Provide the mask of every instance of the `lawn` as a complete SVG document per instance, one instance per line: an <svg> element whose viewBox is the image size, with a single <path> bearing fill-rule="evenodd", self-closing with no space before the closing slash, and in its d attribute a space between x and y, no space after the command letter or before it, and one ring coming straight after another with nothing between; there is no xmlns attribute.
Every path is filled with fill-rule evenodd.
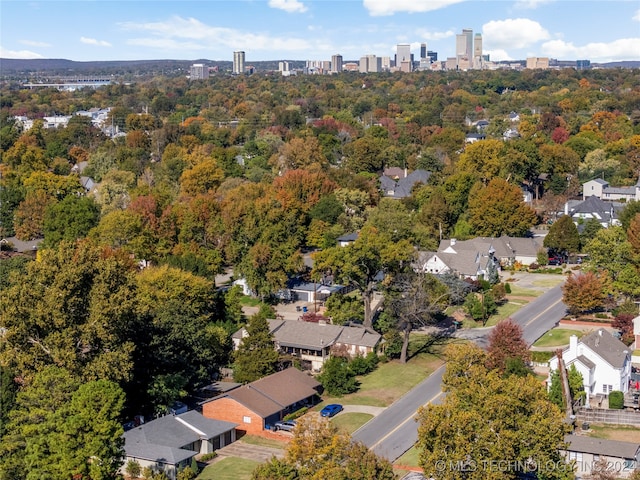
<svg viewBox="0 0 640 480"><path fill-rule="evenodd" d="M593 437L630 442L640 443L640 429L636 427L630 426L627 427L623 426L601 425L595 425L591 422L589 436Z"/></svg>
<svg viewBox="0 0 640 480"><path fill-rule="evenodd" d="M412 447L399 458L394 462L394 465L406 467L419 467L419 456L418 451L415 445Z"/></svg>
<svg viewBox="0 0 640 480"><path fill-rule="evenodd" d="M255 307L260 305L261 304L261 300L260 299L248 296L243 296L239 298L239 303L243 306Z"/></svg>
<svg viewBox="0 0 640 480"><path fill-rule="evenodd" d="M386 407L410 390L444 363L439 354L443 345L430 346L430 352L422 351L426 349L425 342L432 337L425 335L412 335L409 352L410 358L407 364L402 364L397 360L379 364L376 370L367 375L357 377L361 387L357 392L338 398L325 397L323 403L316 408L318 412L325 404L335 403Z"/></svg>
<svg viewBox="0 0 640 480"><path fill-rule="evenodd" d="M363 425L373 418L373 415L365 413L344 413L338 416L337 416L332 419L332 423L341 429L347 431L350 435Z"/></svg>
<svg viewBox="0 0 640 480"><path fill-rule="evenodd" d="M284 449L288 447L289 442L287 441L268 438L263 437L255 435L245 435L238 439L245 443L253 445L269 447L274 448Z"/></svg>
<svg viewBox="0 0 640 480"><path fill-rule="evenodd" d="M578 330L570 329L554 328L545 334L536 341L532 346L539 347L548 347L568 345L569 343L569 337L572 335L577 335L579 338L584 332Z"/></svg>
<svg viewBox="0 0 640 480"><path fill-rule="evenodd" d="M511 289L511 293L506 295L508 296L525 297L529 297L534 298L542 295L543 291L541 290L535 290L528 288L523 288L516 285L515 283L509 282Z"/></svg>
<svg viewBox="0 0 640 480"><path fill-rule="evenodd" d="M256 461L234 457L228 457L209 465L197 476L197 480L250 480L253 471L260 463Z"/></svg>

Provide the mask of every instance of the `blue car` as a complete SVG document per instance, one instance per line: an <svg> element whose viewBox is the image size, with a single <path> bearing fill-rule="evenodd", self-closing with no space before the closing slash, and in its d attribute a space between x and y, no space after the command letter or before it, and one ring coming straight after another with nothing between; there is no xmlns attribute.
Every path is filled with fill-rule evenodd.
<svg viewBox="0 0 640 480"><path fill-rule="evenodd" d="M329 404L322 409L320 413L321 417L332 417L336 415L338 413L343 410L343 406L339 404Z"/></svg>

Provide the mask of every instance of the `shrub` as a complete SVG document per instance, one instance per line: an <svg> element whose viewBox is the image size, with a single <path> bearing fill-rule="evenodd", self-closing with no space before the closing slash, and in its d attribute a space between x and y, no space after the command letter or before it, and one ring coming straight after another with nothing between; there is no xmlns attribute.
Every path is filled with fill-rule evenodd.
<svg viewBox="0 0 640 480"><path fill-rule="evenodd" d="M205 462L206 462L216 457L217 457L217 452L212 452L204 454L200 457L200 461Z"/></svg>
<svg viewBox="0 0 640 480"><path fill-rule="evenodd" d="M369 365L365 357L359 355L351 360L349 367L355 375L364 375L370 372Z"/></svg>
<svg viewBox="0 0 640 480"><path fill-rule="evenodd" d="M505 283L504 286L506 294L511 294L512 290L510 284L511 283Z"/></svg>
<svg viewBox="0 0 640 480"><path fill-rule="evenodd" d="M610 317L605 313L595 313L595 317L599 319L607 319Z"/></svg>
<svg viewBox="0 0 640 480"><path fill-rule="evenodd" d="M609 395L609 408L612 409L622 409L624 406L624 395L622 391L612 391Z"/></svg>
<svg viewBox="0 0 640 480"><path fill-rule="evenodd" d="M531 356L531 361L535 363L543 363L547 362L554 356L554 352L550 351L534 351L530 352Z"/></svg>
<svg viewBox="0 0 640 480"><path fill-rule="evenodd" d="M303 408L296 410L296 411L289 414L284 417L283 420L287 421L289 420L293 420L303 415L308 411L308 407L303 407Z"/></svg>

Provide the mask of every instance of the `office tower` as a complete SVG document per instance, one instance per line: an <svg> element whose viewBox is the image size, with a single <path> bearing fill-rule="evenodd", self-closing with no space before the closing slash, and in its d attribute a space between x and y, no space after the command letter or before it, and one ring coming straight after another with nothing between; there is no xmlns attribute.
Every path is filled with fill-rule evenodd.
<svg viewBox="0 0 640 480"><path fill-rule="evenodd" d="M579 70L591 69L591 67L590 60L576 60L576 69Z"/></svg>
<svg viewBox="0 0 640 480"><path fill-rule="evenodd" d="M473 30L471 29L463 29L461 34L465 35L466 39L466 53L470 58L473 54Z"/></svg>
<svg viewBox="0 0 640 480"><path fill-rule="evenodd" d="M334 73L341 73L343 70L343 58L341 55L337 54L332 56L331 61L331 72Z"/></svg>
<svg viewBox="0 0 640 480"><path fill-rule="evenodd" d="M362 73L373 73L380 72L382 67L381 58L376 57L376 55L371 54L361 57L359 65L359 71Z"/></svg>
<svg viewBox="0 0 640 480"><path fill-rule="evenodd" d="M482 36L480 33L476 33L474 39L473 62L473 68L478 69L483 69Z"/></svg>
<svg viewBox="0 0 640 480"><path fill-rule="evenodd" d="M202 64L193 64L190 68L190 79L194 80L198 80L207 79L209 76L209 71L207 67Z"/></svg>
<svg viewBox="0 0 640 480"><path fill-rule="evenodd" d="M549 57L528 57L526 60L526 69L549 69Z"/></svg>
<svg viewBox="0 0 640 480"><path fill-rule="evenodd" d="M236 51L233 55L233 74L243 74L245 71L245 51Z"/></svg>
<svg viewBox="0 0 640 480"><path fill-rule="evenodd" d="M425 43L421 43L420 50L420 60L426 59L427 57L427 44Z"/></svg>
<svg viewBox="0 0 640 480"><path fill-rule="evenodd" d="M457 63L456 68L462 70L467 70L473 68L473 31L470 29L463 29L461 34L456 35L456 55Z"/></svg>
<svg viewBox="0 0 640 480"><path fill-rule="evenodd" d="M433 63L437 61L438 60L438 56L437 52L433 51L427 51L427 56L430 60L430 63Z"/></svg>
<svg viewBox="0 0 640 480"><path fill-rule="evenodd" d="M409 44L398 44L396 52L396 60L395 65L397 69L404 72L408 72L412 71L411 48Z"/></svg>

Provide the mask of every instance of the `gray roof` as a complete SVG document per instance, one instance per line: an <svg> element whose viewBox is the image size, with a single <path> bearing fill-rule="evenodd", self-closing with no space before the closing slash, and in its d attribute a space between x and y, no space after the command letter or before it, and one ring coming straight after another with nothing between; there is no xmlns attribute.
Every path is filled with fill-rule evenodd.
<svg viewBox="0 0 640 480"><path fill-rule="evenodd" d="M603 194L614 194L631 195L631 196L635 195L635 190L636 190L635 186L631 186L633 187L607 187L603 189Z"/></svg>
<svg viewBox="0 0 640 480"><path fill-rule="evenodd" d="M595 365L593 362L583 355L579 355L576 359L578 361L588 368L591 369L592 369L596 366Z"/></svg>
<svg viewBox="0 0 640 480"><path fill-rule="evenodd" d="M564 439L566 443L569 443L568 451L587 453L612 457L616 458L635 459L638 457L640 447L639 443L596 438L580 435L566 435Z"/></svg>
<svg viewBox="0 0 640 480"><path fill-rule="evenodd" d="M357 232L353 232L351 233L345 234L337 238L338 243L339 242L352 242L358 239L359 233Z"/></svg>
<svg viewBox="0 0 640 480"><path fill-rule="evenodd" d="M427 184L427 183L432 173L425 170L418 169L409 174L405 178L401 178L397 181L389 177L384 175L379 178L383 194L391 198L404 198L409 197L414 186L418 183Z"/></svg>
<svg viewBox="0 0 640 480"><path fill-rule="evenodd" d="M166 463L173 464L192 457L198 453L184 448L199 440L208 440L232 430L238 425L233 423L206 418L196 411L189 411L179 415L167 415L141 425L124 433L123 437L125 441L125 451L127 456Z"/></svg>
<svg viewBox="0 0 640 480"><path fill-rule="evenodd" d="M612 202L602 200L595 196L589 196L582 202L573 207L570 211L570 215L574 216L577 214L596 214L603 221L609 221L617 218L619 210L625 206L619 205Z"/></svg>
<svg viewBox="0 0 640 480"><path fill-rule="evenodd" d="M580 342L588 347L615 368L622 368L626 360L630 354L629 348L605 329L599 329L581 338Z"/></svg>

